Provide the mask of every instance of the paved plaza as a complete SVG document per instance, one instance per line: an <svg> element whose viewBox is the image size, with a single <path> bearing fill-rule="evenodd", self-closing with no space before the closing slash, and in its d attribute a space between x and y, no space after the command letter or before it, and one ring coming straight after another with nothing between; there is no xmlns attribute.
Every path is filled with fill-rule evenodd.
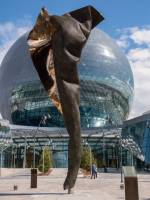
<svg viewBox="0 0 150 200"><path fill-rule="evenodd" d="M35 200L33 199L40 200L70 200L124 200L124 190L120 190L120 174L114 173L115 174L109 173L99 173L97 179L90 179L90 177L85 177L81 174L79 174L74 194L68 195L66 191L63 190L63 183L66 173L66 169L54 169L49 176L38 176L38 189L30 189L30 175L26 173L27 174L21 174L10 176L0 178L0 200ZM140 200L150 200L150 174L138 174L139 186L139 192ZM13 186L15 185L19 186L17 191L13 191Z"/></svg>

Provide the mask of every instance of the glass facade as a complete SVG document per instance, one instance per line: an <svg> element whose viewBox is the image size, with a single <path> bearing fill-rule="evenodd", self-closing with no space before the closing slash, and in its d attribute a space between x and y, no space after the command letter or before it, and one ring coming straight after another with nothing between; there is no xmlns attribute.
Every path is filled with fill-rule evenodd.
<svg viewBox="0 0 150 200"><path fill-rule="evenodd" d="M81 101L80 105L81 125L82 128L90 128L97 127L106 126L108 122L108 114L111 119L112 124L121 124L123 119L125 118L125 115L128 111L128 101L117 91L107 86L100 84L95 81L85 81L81 80ZM19 85L12 93L11 100L11 112L12 120L14 124L34 126L38 126L42 116L49 113L51 117L50 118L45 125L51 127L64 127L64 123L63 119L61 115L53 105L39 80L34 82L27 83L23 85Z"/></svg>
<svg viewBox="0 0 150 200"><path fill-rule="evenodd" d="M96 129L99 129L97 134L101 134L103 130L99 128L110 129L115 126L121 125L127 117L129 113L133 97L134 85L132 72L128 61L114 41L106 34L98 29L94 29L91 34L83 50L81 59L78 65L78 69L81 88L80 107L81 123L82 131L86 130L89 134ZM54 129L64 127L64 122L62 117L50 100L41 83L32 62L28 51L27 40L27 33L17 40L10 49L2 62L0 69L0 111L3 117L7 119L12 123L17 125L32 126L38 127L41 119L45 115L50 114L50 118L46 120L46 124L40 126L46 126ZM92 135L88 141L92 150L99 158L102 162L105 157L107 167L120 167L120 145L118 139L116 139L113 133L109 139L107 135L104 141L102 137L95 139ZM67 148L68 140L64 139L61 143L59 138L55 143L53 138L53 140L56 146L53 150L53 154L56 167L67 167ZM22 167L24 160L25 143L20 136L19 138L15 138L14 142L16 145L15 150L11 149L13 157L9 166L15 166ZM48 143L44 142L44 141L44 136L40 136L43 140L37 143L36 150L36 162L37 164L41 149ZM33 155L33 140L29 137L27 139ZM128 149L122 153L125 158L128 153ZM103 146L105 142L105 147Z"/></svg>
<svg viewBox="0 0 150 200"><path fill-rule="evenodd" d="M94 29L91 34L83 50L81 59L78 65L78 68L81 86L81 101L80 105L81 123L82 128L89 128L107 126L111 121L111 124L121 124L127 117L129 113L131 104L132 102L134 86L132 72L129 63L124 55L116 44L111 38L101 31L97 29ZM0 103L0 108L2 115L11 121L15 124L24 125L32 125L37 126L42 116L48 113L51 115L51 119L47 122L46 126L53 127L64 127L64 123L62 118L50 101L47 94L44 90L34 67L28 54L28 50L26 44L27 33L15 43L5 57L2 63L0 77L0 93L2 97ZM12 74L8 74L10 70ZM3 89L5 84L5 90ZM15 57L16 62L13 57Z"/></svg>
<svg viewBox="0 0 150 200"><path fill-rule="evenodd" d="M140 159L140 160L150 164L150 114L146 114L148 115L143 115L137 118L125 122L122 132L123 141L124 147L130 151L133 155Z"/></svg>

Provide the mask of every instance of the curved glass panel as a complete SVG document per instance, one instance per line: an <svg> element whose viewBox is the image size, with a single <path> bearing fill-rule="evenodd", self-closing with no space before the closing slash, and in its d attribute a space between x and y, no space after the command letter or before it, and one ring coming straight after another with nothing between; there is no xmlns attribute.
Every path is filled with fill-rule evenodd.
<svg viewBox="0 0 150 200"><path fill-rule="evenodd" d="M130 105L132 101L133 96L134 84L132 71L128 61L125 56L121 51L113 40L107 35L101 31L97 29L94 29L91 34L85 47L82 53L82 57L78 67L79 69L80 79L85 80L90 80L98 82L105 85L109 86L114 89L120 91L124 97L128 99Z"/></svg>
<svg viewBox="0 0 150 200"><path fill-rule="evenodd" d="M122 130L122 132L123 142L126 149L127 149L138 158L146 163L150 163L150 120L147 120L145 115L144 117L144 115L140 117L139 116L140 120L136 121L136 117L134 121L134 119L132 119L132 122L128 121L125 124Z"/></svg>
<svg viewBox="0 0 150 200"><path fill-rule="evenodd" d="M91 34L83 50L81 59L78 65L78 68L81 85L81 101L80 105L81 125L84 128L97 127L106 126L110 124L121 124L123 120L125 120L129 113L133 95L133 91L134 85L132 72L129 63L124 55L114 41L106 34L98 29L94 29ZM64 123L61 115L57 111L51 102L43 88L29 54L27 43L27 34L25 34L10 48L3 61L0 70L0 109L2 116L15 124L28 125L38 125L43 115L48 113L52 116L47 122L46 126L64 127Z"/></svg>
<svg viewBox="0 0 150 200"><path fill-rule="evenodd" d="M107 86L99 84L95 81L85 81L81 80L81 98L80 107L81 123L81 127L86 128L107 126L110 122L110 117L112 125L121 124L125 117L128 111L128 100L123 97L119 92ZM39 123L43 115L50 114L50 119L48 119L46 126L53 127L64 127L64 123L63 119L61 115L53 105L51 102L40 81L35 81L18 86L13 92L11 98L11 104L12 120L14 124L18 124L34 126L38 126Z"/></svg>

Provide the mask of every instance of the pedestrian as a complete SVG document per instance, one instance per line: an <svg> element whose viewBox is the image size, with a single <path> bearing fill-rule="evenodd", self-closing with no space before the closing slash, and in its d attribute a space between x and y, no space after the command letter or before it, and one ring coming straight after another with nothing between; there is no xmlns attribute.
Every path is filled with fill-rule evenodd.
<svg viewBox="0 0 150 200"><path fill-rule="evenodd" d="M94 176L94 179L97 178L97 168L95 164L92 164L91 176L91 180Z"/></svg>

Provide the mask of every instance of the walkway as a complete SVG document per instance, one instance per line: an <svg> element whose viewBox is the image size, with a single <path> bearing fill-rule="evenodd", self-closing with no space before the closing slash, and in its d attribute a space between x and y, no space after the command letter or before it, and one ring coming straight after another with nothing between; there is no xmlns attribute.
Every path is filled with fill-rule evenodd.
<svg viewBox="0 0 150 200"><path fill-rule="evenodd" d="M119 186L120 184L120 174L102 173L98 174L98 178L92 180L88 177L84 178L80 173L78 178L74 194L68 195L66 191L63 191L63 182L65 178L66 173L67 173L66 169L54 169L52 173L48 176L38 176L38 189L30 189L30 176L26 174L0 178L0 200L35 200L33 199L40 200L124 200L124 190L120 190ZM140 200L150 200L150 174L144 175L139 175L139 188ZM18 191L13 191L13 185L18 185Z"/></svg>

